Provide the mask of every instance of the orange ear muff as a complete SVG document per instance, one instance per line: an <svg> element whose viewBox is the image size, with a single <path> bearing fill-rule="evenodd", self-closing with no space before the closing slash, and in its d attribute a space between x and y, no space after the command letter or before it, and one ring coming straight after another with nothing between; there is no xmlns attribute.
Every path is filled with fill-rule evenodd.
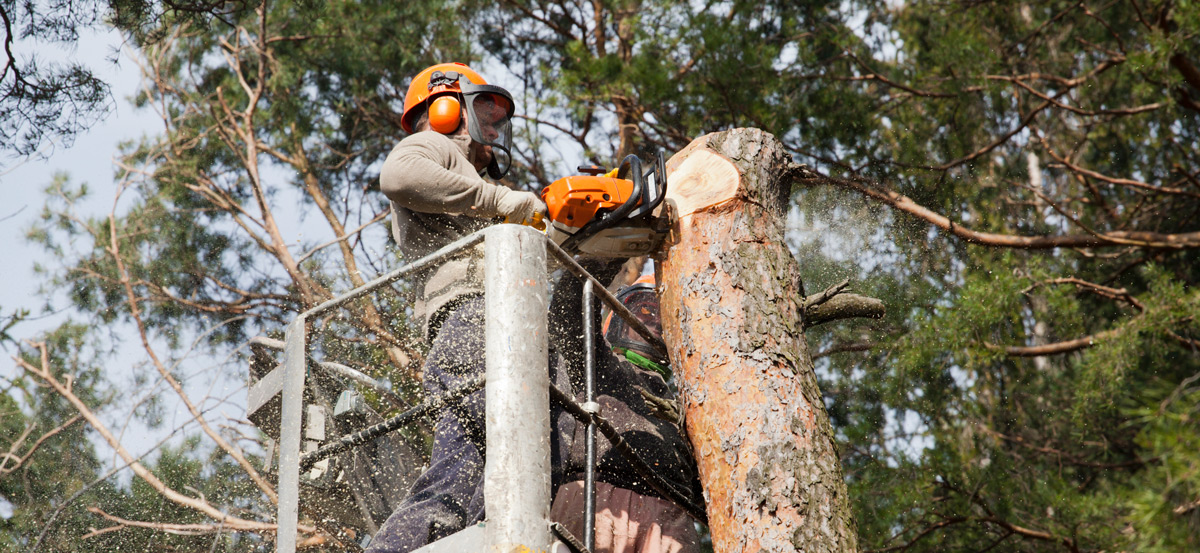
<svg viewBox="0 0 1200 553"><path fill-rule="evenodd" d="M461 105L457 98L453 96L442 96L433 100L430 105L428 113L429 124L432 129L443 134L450 134L454 132L458 129L461 118Z"/></svg>

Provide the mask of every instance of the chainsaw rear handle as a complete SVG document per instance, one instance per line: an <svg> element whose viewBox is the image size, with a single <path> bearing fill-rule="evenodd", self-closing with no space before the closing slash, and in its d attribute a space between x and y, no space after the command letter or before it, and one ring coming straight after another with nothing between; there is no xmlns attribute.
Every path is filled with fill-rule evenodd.
<svg viewBox="0 0 1200 553"><path fill-rule="evenodd" d="M514 221L509 217L505 217L503 223L517 223L525 226L529 226L540 231L545 232L547 227L544 219L542 213L536 211L531 218L520 221Z"/></svg>
<svg viewBox="0 0 1200 553"><path fill-rule="evenodd" d="M637 196L640 187L640 197L634 208L639 211L629 217L636 217L650 213L660 204L665 197L666 190L665 163L662 151L657 151L654 156L654 165L645 174L641 173L641 159L633 155L627 156L617 171L617 178L622 178L626 167L635 174L632 179L635 187L630 197ZM653 175L656 191L648 186L645 179L648 175ZM650 197L652 192L657 193L654 197Z"/></svg>

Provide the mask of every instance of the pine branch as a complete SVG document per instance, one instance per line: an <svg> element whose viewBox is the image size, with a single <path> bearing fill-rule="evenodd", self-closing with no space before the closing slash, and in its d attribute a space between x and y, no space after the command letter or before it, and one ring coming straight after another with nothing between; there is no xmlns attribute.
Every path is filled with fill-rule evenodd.
<svg viewBox="0 0 1200 553"><path fill-rule="evenodd" d="M869 297L845 292L849 285L849 278L814 296L809 296L804 299L804 314L805 330L828 322L850 318L862 318L881 319L886 313L885 305L881 300Z"/></svg>

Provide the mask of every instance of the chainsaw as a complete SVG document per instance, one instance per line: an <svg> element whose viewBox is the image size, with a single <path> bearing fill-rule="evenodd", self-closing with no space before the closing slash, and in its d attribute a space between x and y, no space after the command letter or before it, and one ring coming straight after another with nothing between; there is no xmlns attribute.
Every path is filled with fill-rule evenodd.
<svg viewBox="0 0 1200 553"><path fill-rule="evenodd" d="M650 168L644 172L641 159L634 155L627 156L617 168L609 171L597 166L584 166L577 169L582 174L561 178L542 190L541 197L547 206L548 220L546 235L568 253L596 257L625 258L645 255L657 249L668 230L667 220L654 214L664 197L667 185L663 155L660 151L655 155Z"/></svg>

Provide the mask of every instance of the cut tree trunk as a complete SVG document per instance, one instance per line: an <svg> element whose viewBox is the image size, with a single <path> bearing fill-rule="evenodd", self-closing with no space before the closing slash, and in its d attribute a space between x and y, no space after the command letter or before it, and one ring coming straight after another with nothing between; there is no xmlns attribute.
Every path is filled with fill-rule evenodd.
<svg viewBox="0 0 1200 553"><path fill-rule="evenodd" d="M672 157L668 164L668 208L676 221L659 257L658 277L664 335L675 371L680 375L686 429L698 463L715 551L750 553L757 551L856 552L857 537L832 428L820 394L804 334L804 304L798 264L784 243L785 216L790 196L793 164L779 140L759 129L737 129L703 136Z"/></svg>

